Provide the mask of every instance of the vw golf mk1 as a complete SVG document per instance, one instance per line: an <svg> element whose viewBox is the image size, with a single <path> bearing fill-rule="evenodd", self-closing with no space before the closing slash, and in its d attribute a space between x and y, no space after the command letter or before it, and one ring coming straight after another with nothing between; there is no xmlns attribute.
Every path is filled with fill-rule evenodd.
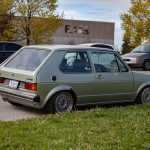
<svg viewBox="0 0 150 150"><path fill-rule="evenodd" d="M132 72L130 68L115 51L103 48L85 47L81 46L45 45L37 46L28 46L24 47L18 51L13 55L6 60L0 67L0 92L2 99L9 102L13 104L20 104L40 109L46 107L49 113L57 113L70 112L75 106L80 105L89 105L105 103L110 103L133 102L141 103L146 104L150 103L150 75L136 72Z"/></svg>

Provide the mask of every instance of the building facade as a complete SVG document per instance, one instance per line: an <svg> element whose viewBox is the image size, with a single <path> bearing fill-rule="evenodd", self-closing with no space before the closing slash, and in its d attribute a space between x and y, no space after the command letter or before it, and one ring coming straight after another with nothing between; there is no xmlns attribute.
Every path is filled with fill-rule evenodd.
<svg viewBox="0 0 150 150"><path fill-rule="evenodd" d="M69 44L74 45L72 44L90 43L105 43L114 45L114 32L115 24L110 22L100 22L90 21L72 20L63 20L63 22L62 26L58 29L53 37L53 43L56 44Z"/></svg>

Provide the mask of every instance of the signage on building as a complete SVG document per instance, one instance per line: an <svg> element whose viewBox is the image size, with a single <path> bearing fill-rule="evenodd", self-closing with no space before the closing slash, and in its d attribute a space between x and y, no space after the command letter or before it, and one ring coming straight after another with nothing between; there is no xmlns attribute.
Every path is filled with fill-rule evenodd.
<svg viewBox="0 0 150 150"><path fill-rule="evenodd" d="M72 33L85 34L89 34L89 31L88 26L75 26L65 25L65 33L70 33L74 34Z"/></svg>

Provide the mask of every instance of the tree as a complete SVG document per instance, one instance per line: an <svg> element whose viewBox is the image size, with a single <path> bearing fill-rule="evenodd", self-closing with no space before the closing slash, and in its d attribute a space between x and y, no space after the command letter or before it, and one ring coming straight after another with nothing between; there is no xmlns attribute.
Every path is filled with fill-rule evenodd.
<svg viewBox="0 0 150 150"><path fill-rule="evenodd" d="M150 0L131 0L131 6L128 12L122 14L121 16L122 24L122 28L124 31L124 39L125 39L129 42L131 47L135 47L145 42L150 42Z"/></svg>
<svg viewBox="0 0 150 150"><path fill-rule="evenodd" d="M123 39L122 50L122 54L125 54L130 52L131 50L131 44L129 40L130 39L128 39L124 37Z"/></svg>
<svg viewBox="0 0 150 150"><path fill-rule="evenodd" d="M11 13L12 5L13 7L13 2L10 0L1 0L0 3L0 40L7 40L11 41L13 40L13 36L14 32L12 24L13 14Z"/></svg>
<svg viewBox="0 0 150 150"><path fill-rule="evenodd" d="M14 25L17 30L16 29L17 33L21 39L22 40L26 40L26 44L29 45L31 42L36 44L43 43L50 43L52 35L54 34L57 28L61 25L62 21L63 15L56 14L55 11L57 7L56 2L58 1L56 0L14 0L14 8L13 10L16 16L17 16L15 20L14 21Z"/></svg>

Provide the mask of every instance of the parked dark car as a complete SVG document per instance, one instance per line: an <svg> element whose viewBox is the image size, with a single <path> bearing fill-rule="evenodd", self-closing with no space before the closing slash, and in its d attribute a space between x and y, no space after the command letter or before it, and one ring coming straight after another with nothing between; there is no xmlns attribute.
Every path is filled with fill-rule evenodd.
<svg viewBox="0 0 150 150"><path fill-rule="evenodd" d="M126 54L121 56L127 64L131 67L139 67L144 69L142 70L150 70L150 44L144 44L142 45L141 45L132 50L130 53Z"/></svg>
<svg viewBox="0 0 150 150"><path fill-rule="evenodd" d="M0 63L1 63L7 58L15 52L22 47L22 45L12 42L4 41L0 41Z"/></svg>

